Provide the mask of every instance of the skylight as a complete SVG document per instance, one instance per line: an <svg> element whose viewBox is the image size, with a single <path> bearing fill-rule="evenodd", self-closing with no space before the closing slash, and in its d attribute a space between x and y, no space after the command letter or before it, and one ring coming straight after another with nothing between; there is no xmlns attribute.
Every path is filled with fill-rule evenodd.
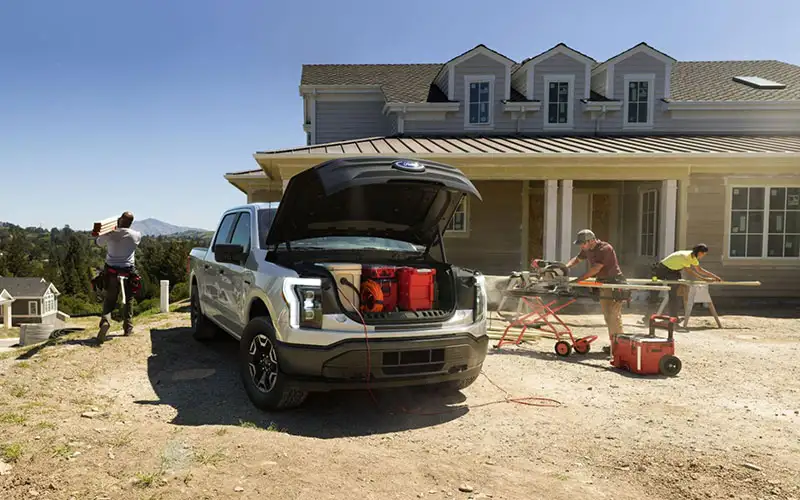
<svg viewBox="0 0 800 500"><path fill-rule="evenodd" d="M757 89L782 89L786 88L786 84L775 82L761 77L753 76L736 76L732 78L735 82L744 84Z"/></svg>

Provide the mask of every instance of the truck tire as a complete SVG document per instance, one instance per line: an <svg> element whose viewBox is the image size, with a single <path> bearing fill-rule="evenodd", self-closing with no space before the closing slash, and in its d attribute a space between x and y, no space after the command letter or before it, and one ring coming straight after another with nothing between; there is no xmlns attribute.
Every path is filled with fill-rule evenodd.
<svg viewBox="0 0 800 500"><path fill-rule="evenodd" d="M192 284L190 299L190 313L192 333L194 339L200 341L205 341L214 339L218 336L220 331L218 327L209 320L202 312L200 306L198 288L196 284Z"/></svg>
<svg viewBox="0 0 800 500"><path fill-rule="evenodd" d="M280 358L276 344L275 334L271 321L265 317L255 317L244 328L240 343L240 374L248 396L252 403L258 408L264 410L284 410L300 406L306 400L307 392L287 386L287 377L280 371Z"/></svg>

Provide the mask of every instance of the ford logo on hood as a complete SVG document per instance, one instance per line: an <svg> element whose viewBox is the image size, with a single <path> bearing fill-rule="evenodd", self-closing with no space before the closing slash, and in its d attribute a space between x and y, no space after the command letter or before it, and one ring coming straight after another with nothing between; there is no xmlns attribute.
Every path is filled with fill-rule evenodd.
<svg viewBox="0 0 800 500"><path fill-rule="evenodd" d="M425 166L419 162L415 161L405 160L400 160L393 163L392 167L399 170L411 172L425 172Z"/></svg>

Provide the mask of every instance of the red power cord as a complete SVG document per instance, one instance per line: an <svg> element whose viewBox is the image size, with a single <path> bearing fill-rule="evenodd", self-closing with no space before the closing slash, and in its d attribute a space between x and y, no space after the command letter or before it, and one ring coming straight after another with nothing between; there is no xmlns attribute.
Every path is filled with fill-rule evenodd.
<svg viewBox="0 0 800 500"><path fill-rule="evenodd" d="M445 411L426 412L420 411L411 411L401 406L401 411L406 414L423 415L439 415L451 413L464 408L476 408L488 406L501 403L515 403L528 406L545 407L557 407L562 406L562 403L554 399L529 396L531 397L513 398L509 396L510 393L494 382L481 370L480 374L484 376L494 387L505 393L505 397L502 399L474 405L463 405L455 407ZM368 337L368 330L365 319L359 310L345 294L339 295L344 298L358 315L361 321L364 331L366 350L366 362L367 372L366 389L375 405L380 409L380 405L373 393L370 386L371 362L371 352ZM356 287L345 278L341 278L341 282L356 290Z"/></svg>

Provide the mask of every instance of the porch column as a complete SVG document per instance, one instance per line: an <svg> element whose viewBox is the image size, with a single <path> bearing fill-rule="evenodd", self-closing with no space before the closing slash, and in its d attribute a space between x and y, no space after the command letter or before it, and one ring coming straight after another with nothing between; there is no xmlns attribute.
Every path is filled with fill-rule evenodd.
<svg viewBox="0 0 800 500"><path fill-rule="evenodd" d="M286 191L287 186L289 182L288 178L287 180L282 180L282 193Z"/></svg>
<svg viewBox="0 0 800 500"><path fill-rule="evenodd" d="M664 258L675 250L676 234L677 202L677 180L663 180L661 188L659 219L659 254L660 258Z"/></svg>
<svg viewBox="0 0 800 500"><path fill-rule="evenodd" d="M545 204L543 242L543 258L546 260L556 260L557 256L556 246L558 237L557 233L558 213L558 180L545 180Z"/></svg>
<svg viewBox="0 0 800 500"><path fill-rule="evenodd" d="M3 305L3 309L4 327L8 329L12 328L12 310L10 302Z"/></svg>
<svg viewBox="0 0 800 500"><path fill-rule="evenodd" d="M530 229L530 182L524 179L521 192L522 213L521 230L521 249L520 256L521 260L519 268L524 270L529 268L529 263L530 257L529 253Z"/></svg>
<svg viewBox="0 0 800 500"><path fill-rule="evenodd" d="M561 180L561 217L560 226L561 230L560 239L560 261L564 263L568 262L572 255L573 228L572 227L573 191L573 180Z"/></svg>

